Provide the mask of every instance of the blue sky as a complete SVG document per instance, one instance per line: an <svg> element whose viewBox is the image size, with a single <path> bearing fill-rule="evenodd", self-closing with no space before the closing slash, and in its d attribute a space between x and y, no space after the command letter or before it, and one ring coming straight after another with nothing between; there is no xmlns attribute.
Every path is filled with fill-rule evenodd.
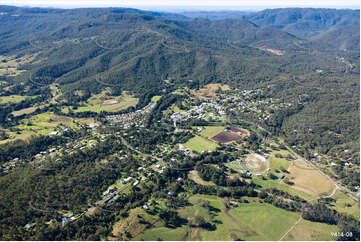
<svg viewBox="0 0 361 242"><path fill-rule="evenodd" d="M311 7L335 7L339 8L353 6L359 8L360 4L359 0L284 0L147 0L73 0L0 0L0 4L16 5L21 6L34 6L77 7L108 7L112 6L125 7L135 7L146 6L150 8L155 7L167 7L174 8L177 6L187 6L190 8L196 8L200 6L208 6L215 9L220 8L224 9L241 8L245 8L250 6L257 7Z"/></svg>

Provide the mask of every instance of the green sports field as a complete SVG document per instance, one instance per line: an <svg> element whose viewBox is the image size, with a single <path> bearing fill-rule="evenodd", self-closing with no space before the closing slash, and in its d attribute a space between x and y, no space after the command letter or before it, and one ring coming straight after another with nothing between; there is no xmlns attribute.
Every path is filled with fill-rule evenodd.
<svg viewBox="0 0 361 242"><path fill-rule="evenodd" d="M209 140L200 136L196 136L192 138L185 143L184 146L194 151L201 152L199 153L206 151L214 151L218 146L216 143Z"/></svg>
<svg viewBox="0 0 361 242"><path fill-rule="evenodd" d="M219 133L224 130L224 127L222 126L209 126L205 127L205 129L201 131L200 135L207 138L211 138L218 134Z"/></svg>

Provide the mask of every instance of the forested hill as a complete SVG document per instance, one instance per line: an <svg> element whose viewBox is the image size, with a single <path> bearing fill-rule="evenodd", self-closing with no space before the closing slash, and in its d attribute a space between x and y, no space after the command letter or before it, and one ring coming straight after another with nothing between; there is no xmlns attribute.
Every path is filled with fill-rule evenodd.
<svg viewBox="0 0 361 242"><path fill-rule="evenodd" d="M178 80L191 79L207 82L232 76L233 80L255 81L274 76L272 64L273 54L258 48L275 48L292 53L296 50L305 51L297 38L279 30L261 28L246 20L221 20L212 22L200 19L189 21L166 20L148 15L108 9L88 9L70 10L16 9L7 12L0 17L1 22L0 33L3 37L0 41L1 54L15 54L38 53L36 64L24 66L28 71L16 78L21 81L32 81L40 85L49 84L55 81L60 84L66 93L85 88L90 92L98 92L105 86L99 85L100 82L136 92L142 88L150 89L159 87L164 79L174 79ZM99 78L107 80L98 81ZM241 61L246 58L247 62Z"/></svg>
<svg viewBox="0 0 361 242"><path fill-rule="evenodd" d="M200 11L186 12L180 13L191 18L205 18L210 20L229 19L246 19L260 26L280 29L303 39L308 39L321 34L334 28L353 26L359 26L360 22L360 10L355 10L345 9L339 10L335 9L315 8L283 8L279 9L268 9L256 12L234 11Z"/></svg>
<svg viewBox="0 0 361 242"><path fill-rule="evenodd" d="M19 57L32 54L33 60L20 65L21 72L16 76L0 77L10 85L2 91L4 95L19 94L32 94L41 92L50 84L57 83L62 93L62 99L65 103L74 104L110 87L115 95L125 90L139 98L149 97L171 91L183 85L194 89L208 83L219 82L246 89L267 87L267 95L287 101L297 101L299 97L307 95L306 101L302 104L306 107L312 103L312 110L304 109L297 110L299 116L307 115L307 122L285 122L297 116L292 112L280 114L271 122L266 125L275 132L284 132L289 135L290 142L305 138L291 135L297 124L307 129L317 122L323 126L318 129L319 139L316 143L325 145L326 152L332 145L358 139L359 68L359 49L355 47L359 42L359 12L352 10L308 9L284 9L266 10L247 17L246 19L230 19L210 20L199 18L188 20L180 15L149 12L131 9L59 9L19 8L4 6L0 8L0 55ZM326 99L329 106L328 112L318 116L310 115L315 110L323 108ZM332 142L321 140L329 135ZM348 124L344 123L339 124L339 120L347 120ZM315 36L311 39L305 40L305 36ZM301 30L292 34L292 29ZM337 100L330 97L342 97Z"/></svg>

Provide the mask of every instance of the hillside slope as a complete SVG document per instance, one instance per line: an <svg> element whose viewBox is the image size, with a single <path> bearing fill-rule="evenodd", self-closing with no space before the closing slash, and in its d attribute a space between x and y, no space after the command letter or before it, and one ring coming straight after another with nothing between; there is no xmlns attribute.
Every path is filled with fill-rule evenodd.
<svg viewBox="0 0 361 242"><path fill-rule="evenodd" d="M313 37L336 26L339 27L355 25L360 25L360 14L359 10L346 10L326 9L304 8L284 8L282 9L269 9L255 13L246 18L260 26L264 26L281 29L301 38L308 38Z"/></svg>

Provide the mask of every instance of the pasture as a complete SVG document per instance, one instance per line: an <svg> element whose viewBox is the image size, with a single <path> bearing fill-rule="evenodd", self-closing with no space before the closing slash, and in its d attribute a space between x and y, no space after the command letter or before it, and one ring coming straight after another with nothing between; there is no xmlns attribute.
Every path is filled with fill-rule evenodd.
<svg viewBox="0 0 361 242"><path fill-rule="evenodd" d="M258 178L253 178L253 182L258 185L262 186L264 188L276 188L283 191L290 193L291 195L295 195L300 197L306 200L315 198L318 196L315 194L313 194L308 191L298 190L300 189L294 189L293 186L292 186L282 183L278 180L274 180L267 178L267 180L263 180Z"/></svg>
<svg viewBox="0 0 361 242"><path fill-rule="evenodd" d="M200 230L199 237L203 240L223 241L228 240L235 240L239 239L244 240L277 240L298 218L298 213L289 212L273 206L269 204L254 203L244 204L238 204L238 207L229 209L225 207L223 200L214 196L202 196L198 195L196 196L209 201L213 212L213 219L216 223L216 230L212 231L203 229Z"/></svg>
<svg viewBox="0 0 361 242"><path fill-rule="evenodd" d="M323 223L313 222L306 220L302 219L290 232L283 240L286 241L325 241L336 240L336 238L331 236L331 232L335 232L339 231L337 225L331 225Z"/></svg>
<svg viewBox="0 0 361 242"><path fill-rule="evenodd" d="M267 203L260 203L256 202L246 203L237 203L237 207L227 208L225 204L226 200L213 195L201 195L197 194L189 197L190 206L186 206L178 209L178 213L180 217L189 221L188 223L174 229L165 227L163 222L156 217L151 215L142 213L143 210L139 208L132 210L128 217L116 223L113 228L113 238L124 239L124 231L129 231L132 240L166 240L170 241L193 240L218 241L251 240L278 240L295 224L299 217L299 213L287 211ZM301 220L284 239L289 240L301 239L304 240L332 240L329 233L338 231L337 226ZM195 226L189 226L197 223L196 217L202 217L204 221L215 225L215 229L207 229ZM147 223L153 224L150 228L145 228ZM141 222L143 219L146 223Z"/></svg>
<svg viewBox="0 0 361 242"><path fill-rule="evenodd" d="M24 114L29 114L34 112L37 108L38 107L28 107L30 108L25 108L20 110L14 111L12 113L15 117L20 116Z"/></svg>
<svg viewBox="0 0 361 242"><path fill-rule="evenodd" d="M336 202L332 204L335 206L333 208L339 212L344 213L346 213L354 216L355 218L360 219L360 203L357 201L351 198L342 192L338 190L332 198L336 199Z"/></svg>
<svg viewBox="0 0 361 242"><path fill-rule="evenodd" d="M19 103L24 100L28 98L34 98L37 96L25 96L15 95L11 95L9 96L0 96L0 104L13 103Z"/></svg>
<svg viewBox="0 0 361 242"><path fill-rule="evenodd" d="M44 113L39 114L32 116L32 117L21 120L19 125L15 126L16 129L20 130L20 134L14 134L15 138L18 138L18 136L26 134L42 134L46 135L58 128L58 126L64 126L71 127L75 128L77 125L74 119L69 117L56 115L52 112L46 112Z"/></svg>
<svg viewBox="0 0 361 242"><path fill-rule="evenodd" d="M284 158L278 158L274 156L273 156L269 159L270 167L271 171L281 170L283 168L287 170L290 165L291 165L291 161L289 161Z"/></svg>
<svg viewBox="0 0 361 242"><path fill-rule="evenodd" d="M176 229L173 229L165 227L158 227L145 230L144 233L143 233L133 239L139 241L141 240L148 241L156 241L160 240L165 241L173 241L192 240L196 240L191 237L191 229L187 226L183 226Z"/></svg>
<svg viewBox="0 0 361 242"><path fill-rule="evenodd" d="M123 95L121 96L107 96L106 94L102 93L101 94L95 95L91 97L87 100L87 102L82 103L82 105L76 108L72 106L72 111L75 112L86 112L88 111L100 113L101 111L114 112L120 111L132 106L135 107L138 102L138 98L135 98L127 94L123 93ZM62 111L66 113L70 112L69 111L67 107L63 107Z"/></svg>

